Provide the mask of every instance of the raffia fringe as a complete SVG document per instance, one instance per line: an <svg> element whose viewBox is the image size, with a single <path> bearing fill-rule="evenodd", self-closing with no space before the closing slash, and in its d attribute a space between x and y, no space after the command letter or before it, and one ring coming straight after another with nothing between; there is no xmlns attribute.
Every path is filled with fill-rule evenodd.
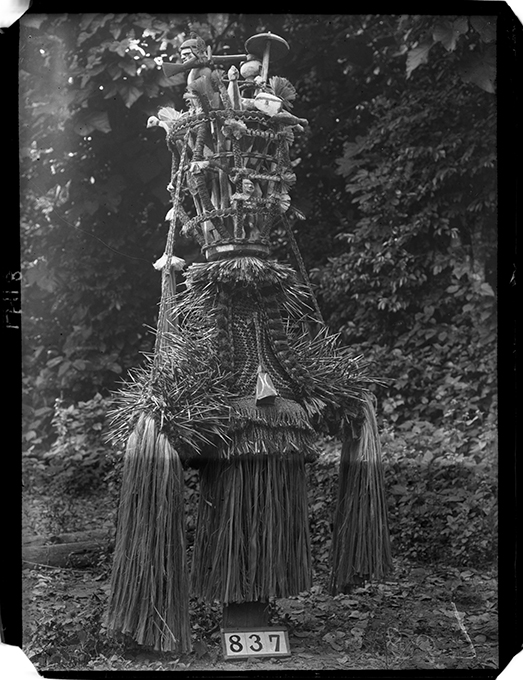
<svg viewBox="0 0 523 680"><path fill-rule="evenodd" d="M299 456L289 459L270 456L209 462L200 469L200 502L192 571L192 587L195 595L209 602L218 600L224 603L266 600L272 597L289 597L311 587L311 564L305 468L303 457Z"/></svg>
<svg viewBox="0 0 523 680"><path fill-rule="evenodd" d="M230 413L228 433L230 442L220 448L220 457L227 459L240 456L244 457L252 455L276 455L282 457L304 454L308 462L317 456L315 444L318 435L311 426L306 412L296 401L277 397L274 404L257 406L253 397L244 397L230 402Z"/></svg>
<svg viewBox="0 0 523 680"><path fill-rule="evenodd" d="M152 416L141 415L128 440L125 455L109 606L108 629L129 635L139 643L161 651L183 653L191 650L188 602L188 576L185 551L183 473L179 457L167 439L158 429Z"/></svg>
<svg viewBox="0 0 523 680"><path fill-rule="evenodd" d="M230 402L230 428L233 430L243 426L247 422L253 423L270 427L292 427L302 429L306 431L313 431L306 412L302 406L293 400L287 399L280 397L276 397L274 404L257 406L253 397L240 398Z"/></svg>
<svg viewBox="0 0 523 680"><path fill-rule="evenodd" d="M240 431L230 433L231 443L227 448L221 449L222 457L226 458L245 457L261 455L272 455L281 458L287 458L303 454L308 462L317 455L315 444L316 435L287 427L278 429L254 425L246 426Z"/></svg>
<svg viewBox="0 0 523 680"><path fill-rule="evenodd" d="M364 403L364 418L359 438L355 439L347 429L342 446L337 505L335 512L333 534L331 590L333 594L342 592L344 588L361 579L383 578L392 570L392 563L380 441L373 402L367 397Z"/></svg>

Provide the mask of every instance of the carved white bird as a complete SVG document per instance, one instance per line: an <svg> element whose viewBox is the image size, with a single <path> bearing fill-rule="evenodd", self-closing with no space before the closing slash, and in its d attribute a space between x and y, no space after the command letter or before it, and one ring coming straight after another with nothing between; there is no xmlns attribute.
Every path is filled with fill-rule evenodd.
<svg viewBox="0 0 523 680"><path fill-rule="evenodd" d="M174 122L183 114L171 107L161 107L158 112L158 116L149 116L147 123L147 128L161 126L168 134Z"/></svg>
<svg viewBox="0 0 523 680"><path fill-rule="evenodd" d="M160 126L161 127L168 133L170 129L170 127L165 121L161 121L158 117L154 116L150 116L147 121L147 128L156 127Z"/></svg>

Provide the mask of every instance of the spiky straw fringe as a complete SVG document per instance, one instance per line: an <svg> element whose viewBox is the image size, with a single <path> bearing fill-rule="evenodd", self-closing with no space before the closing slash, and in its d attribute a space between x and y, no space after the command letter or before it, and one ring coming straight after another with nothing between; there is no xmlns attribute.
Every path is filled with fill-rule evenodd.
<svg viewBox="0 0 523 680"><path fill-rule="evenodd" d="M272 427L289 426L303 429L312 433L313 431L310 425L306 412L302 406L295 401L277 396L272 404L260 406L256 405L254 397L244 397L231 400L230 405L230 427L235 430L238 426L242 427L246 422L256 424L254 423Z"/></svg>
<svg viewBox="0 0 523 680"><path fill-rule="evenodd" d="M184 523L185 517L183 487L183 471L177 454L164 435L159 432L153 419L142 415L128 441L125 455L109 606L108 628L131 636L139 643L161 651L183 653L191 650L188 602L188 577L186 558Z"/></svg>
<svg viewBox="0 0 523 680"><path fill-rule="evenodd" d="M332 334L326 326L320 327L313 340L306 332L300 331L294 326L289 325L287 330L289 338L289 344L293 352L299 357L303 372L307 377L307 392L328 403L337 404L345 406L353 400L357 402L357 412L361 410L360 406L365 397L369 384L384 382L374 377L370 376L368 372L368 362L364 361L362 355L355 355L350 348L342 346L340 342L340 334ZM354 417L357 413L350 413Z"/></svg>
<svg viewBox="0 0 523 680"><path fill-rule="evenodd" d="M334 595L359 579L383 578L391 571L392 564L380 442L374 407L368 395L364 403L364 417L359 438L353 438L347 426L345 433L340 464L338 497L334 520L333 536L331 590Z"/></svg>
<svg viewBox="0 0 523 680"><path fill-rule="evenodd" d="M242 430L230 432L231 443L226 447L221 447L221 452L224 458L245 457L252 455L270 455L276 457L284 458L290 455L296 455L303 456L307 462L314 460L319 456L315 445L316 435L313 431L305 432L300 429L282 426L275 428L253 424L247 424Z"/></svg>
<svg viewBox="0 0 523 680"><path fill-rule="evenodd" d="M219 260L214 262L194 263L187 269L186 276L188 286L196 290L201 290L210 284L214 286L219 285L242 286L246 288L258 289L259 287L268 286L283 290L293 286L301 291L296 274L291 267L271 260L263 260L250 256L245 256L224 260Z"/></svg>
<svg viewBox="0 0 523 680"><path fill-rule="evenodd" d="M300 453L308 463L318 457L315 445L317 434L311 425L307 413L303 407L295 401L277 396L274 403L270 405L257 406L253 397L247 397L231 400L230 409L229 432L230 442L221 447L221 455L226 458L256 454L283 456Z"/></svg>
<svg viewBox="0 0 523 680"><path fill-rule="evenodd" d="M186 274L187 291L179 306L182 329L185 322L183 318L185 314L191 315L193 309L206 310L198 313L204 323L215 322L214 315L217 291L222 287L232 296L237 293L244 296L250 291L265 290L265 296L273 295L287 318L284 328L291 352L296 358L301 369L302 379L293 386L298 390L297 396L310 417L316 417L321 426L322 415L330 420L339 422L340 410L355 419L361 415L361 402L369 384L383 382L368 374L368 366L361 356L355 356L351 350L341 346L339 334L333 334L323 325L312 340L306 322L312 311L305 305L308 295L306 288L298 284L296 274L292 268L269 260L261 260L255 257L240 257L229 260L192 264Z"/></svg>
<svg viewBox="0 0 523 680"><path fill-rule="evenodd" d="M154 417L182 458L196 454L211 443L227 440L226 431L229 415L229 401L235 394L230 392L226 385L228 377L221 368L213 342L212 332L201 325L195 328L191 325L189 329L195 332L191 334L164 333L162 348L154 356L146 355L144 365L130 373L130 378L114 396L112 409L109 413L111 427L106 434L107 440L116 443L125 442L135 426L140 414L146 413Z"/></svg>
<svg viewBox="0 0 523 680"><path fill-rule="evenodd" d="M225 461L210 461L200 469L200 502L192 570L192 586L195 595L209 602L216 600L226 603L265 600L271 597L289 597L311 587L311 566L305 469L303 457L295 454L293 457L253 456Z"/></svg>

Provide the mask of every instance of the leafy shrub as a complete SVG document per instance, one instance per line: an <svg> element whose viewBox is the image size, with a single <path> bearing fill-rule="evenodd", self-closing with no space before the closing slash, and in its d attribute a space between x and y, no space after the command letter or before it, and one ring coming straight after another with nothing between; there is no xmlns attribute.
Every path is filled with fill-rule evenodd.
<svg viewBox="0 0 523 680"><path fill-rule="evenodd" d="M440 562L457 566L491 564L497 557L497 474L495 462L495 436L493 423L479 431L465 427L437 427L426 421L405 421L399 429L387 424L382 431L382 441L391 538L394 555L420 562ZM315 463L309 466L309 510L312 546L315 569L321 572L329 569L329 559L332 520L337 491L339 452L334 442L328 442L324 455Z"/></svg>
<svg viewBox="0 0 523 680"><path fill-rule="evenodd" d="M342 325L344 342L352 348L355 354L362 354L372 360L372 372L388 381L376 391L381 410L388 420L398 425L405 420L423 420L447 427L451 421L458 428L462 428L461 420L467 422L475 418L476 427L481 425L497 407L497 346L497 311L495 294L489 284L457 275L448 279L452 283L442 293L431 292L430 297L419 311L410 309L408 326L385 316L382 322L391 321L380 338L376 326L359 326L352 320ZM334 290L335 283L330 281L330 290Z"/></svg>
<svg viewBox="0 0 523 680"><path fill-rule="evenodd" d="M54 411L53 406L42 405L37 408L31 406L25 398L22 404L22 416L23 426L22 445L24 462L29 464L24 466L24 471L27 475L24 481L27 483L33 481L39 470L43 470L45 466L43 462L38 463L39 452L51 445L56 436L53 430L52 422ZM25 377L23 382L28 382Z"/></svg>
<svg viewBox="0 0 523 680"><path fill-rule="evenodd" d="M330 568L330 552L332 540L332 524L337 494L338 474L340 452L339 443L334 437L325 440L321 449L321 458L307 466L309 506L309 521L313 567L314 571L318 573L327 573Z"/></svg>
<svg viewBox="0 0 523 680"><path fill-rule="evenodd" d="M24 617L24 650L33 663L44 668L52 666L73 670L93 656L108 650L112 652L118 651L118 642L108 637L104 620L106 606L105 601L108 587L101 573L73 571L67 569L48 571L36 566L26 578L31 587L27 592L26 610L31 612L31 617Z"/></svg>
<svg viewBox="0 0 523 680"><path fill-rule="evenodd" d="M79 495L91 493L107 481L106 476L114 466L114 461L108 453L108 445L104 442L103 435L108 403L99 393L91 399L66 406L63 402L57 401L52 422L57 434L55 441L47 451L38 456L39 465L48 487L70 494Z"/></svg>
<svg viewBox="0 0 523 680"><path fill-rule="evenodd" d="M397 431L385 430L383 434L391 532L395 551L405 557L420 561L441 561L459 566L473 563L477 565L491 562L495 559L497 546L497 471L495 463L495 435L493 429L486 429L471 439L465 430L438 428L428 422L420 421L413 423L408 421Z"/></svg>

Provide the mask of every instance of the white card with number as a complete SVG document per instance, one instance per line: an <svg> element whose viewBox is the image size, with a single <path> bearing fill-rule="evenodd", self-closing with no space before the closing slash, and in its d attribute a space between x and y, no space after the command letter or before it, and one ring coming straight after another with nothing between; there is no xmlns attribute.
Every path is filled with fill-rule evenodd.
<svg viewBox="0 0 523 680"><path fill-rule="evenodd" d="M222 640L224 651L224 655L225 659L243 658L257 656L290 656L290 654L287 631L280 629L264 629L254 628L252 629L222 629Z"/></svg>

